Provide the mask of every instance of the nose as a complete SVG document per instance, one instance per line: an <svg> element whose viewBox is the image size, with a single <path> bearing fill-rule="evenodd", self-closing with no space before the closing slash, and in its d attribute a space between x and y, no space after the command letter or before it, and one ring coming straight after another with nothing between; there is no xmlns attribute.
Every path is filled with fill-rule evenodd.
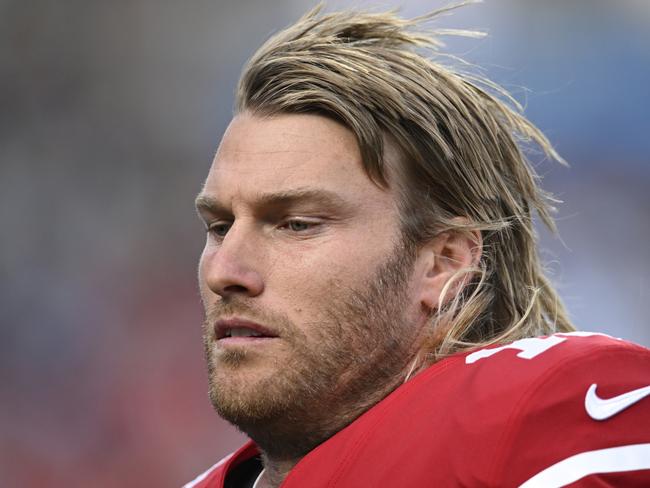
<svg viewBox="0 0 650 488"><path fill-rule="evenodd" d="M221 243L217 245L208 242L201 257L200 266L200 278L209 289L223 298L238 295L253 297L261 294L264 288L264 282L256 261L259 254L250 238L246 236L242 230L233 225Z"/></svg>

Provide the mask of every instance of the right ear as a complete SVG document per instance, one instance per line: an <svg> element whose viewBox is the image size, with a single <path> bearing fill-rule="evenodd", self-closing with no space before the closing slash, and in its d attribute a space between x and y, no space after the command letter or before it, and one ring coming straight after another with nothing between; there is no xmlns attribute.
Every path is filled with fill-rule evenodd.
<svg viewBox="0 0 650 488"><path fill-rule="evenodd" d="M441 301L450 299L459 292L466 280L460 279L450 282L461 270L478 267L482 252L482 239L480 231L471 231L449 230L439 234L421 248L418 259L420 261L419 265L424 268L420 274L419 300L427 309L434 310L441 307ZM445 297L441 296L447 287Z"/></svg>

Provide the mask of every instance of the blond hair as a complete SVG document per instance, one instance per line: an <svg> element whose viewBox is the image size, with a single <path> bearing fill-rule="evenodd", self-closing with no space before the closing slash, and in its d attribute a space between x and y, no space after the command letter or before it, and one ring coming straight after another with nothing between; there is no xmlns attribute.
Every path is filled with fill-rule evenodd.
<svg viewBox="0 0 650 488"><path fill-rule="evenodd" d="M389 187L386 144L393 144L400 154L398 187L404 242L417 246L445 231L482 233L482 252L478 267L464 270L458 276L466 285L433 315L428 354L433 360L464 349L574 329L557 294L544 273L536 249L537 239L532 220L533 210L552 231L556 230L551 216L554 200L538 186L539 177L523 153L524 144L536 144L548 158L564 163L543 134L523 116L521 106L500 87L485 79L445 65L453 58L440 54L440 34L480 35L474 31L420 31L420 26L455 7L451 6L412 20L402 19L393 12L383 13L350 12L322 13L319 6L291 26L268 40L245 66L237 92L237 112L250 111L264 116L282 113L312 113L334 118L356 135L366 173L379 187Z"/></svg>

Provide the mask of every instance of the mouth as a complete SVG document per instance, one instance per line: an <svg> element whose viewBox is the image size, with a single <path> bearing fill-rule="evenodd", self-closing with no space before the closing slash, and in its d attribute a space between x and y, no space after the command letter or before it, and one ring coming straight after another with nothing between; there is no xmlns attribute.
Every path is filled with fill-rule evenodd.
<svg viewBox="0 0 650 488"><path fill-rule="evenodd" d="M233 343L249 343L278 338L278 335L263 325L243 319L234 317L236 318L221 319L216 322L214 328L214 332L216 340L219 344Z"/></svg>

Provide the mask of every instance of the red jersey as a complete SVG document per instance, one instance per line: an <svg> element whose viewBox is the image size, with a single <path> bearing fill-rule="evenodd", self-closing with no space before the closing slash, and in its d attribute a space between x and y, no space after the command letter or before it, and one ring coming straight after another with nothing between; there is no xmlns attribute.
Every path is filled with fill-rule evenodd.
<svg viewBox="0 0 650 488"><path fill-rule="evenodd" d="M509 345L492 347L454 355L431 366L401 386L353 422L303 457L283 482L282 488L438 487L515 487L532 488L618 486L633 487L650 486L650 349L600 334L577 332L519 340ZM222 488L227 474L239 464L259 454L254 444L250 442L186 486L194 488Z"/></svg>

